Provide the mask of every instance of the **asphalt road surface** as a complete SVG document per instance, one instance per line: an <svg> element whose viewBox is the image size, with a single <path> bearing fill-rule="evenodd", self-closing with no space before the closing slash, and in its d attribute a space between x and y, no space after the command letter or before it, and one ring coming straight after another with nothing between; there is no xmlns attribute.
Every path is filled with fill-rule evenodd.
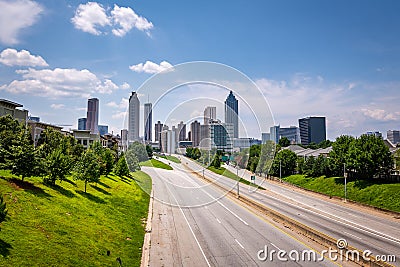
<svg viewBox="0 0 400 267"><path fill-rule="evenodd" d="M311 250L307 246L290 236L235 202L226 197L211 184L207 184L190 172L180 164L170 163L175 169L171 171L147 167L141 168L152 177L154 197L150 255L149 266L338 266L326 258L322 261L316 262L307 260L303 261L300 254L298 261L292 259L297 257L296 252L301 253ZM283 260L279 260L276 252L270 256L272 251L278 251L284 250L292 255L280 255ZM317 258L321 257L319 253L314 252Z"/></svg>
<svg viewBox="0 0 400 267"><path fill-rule="evenodd" d="M370 214L364 210L354 208L354 206L343 204L339 205L308 194L282 186L276 183L272 183L264 180L258 176L255 182L268 190L257 190L244 184L240 184L240 193L300 222L329 235L337 239L344 238L348 244L362 250L370 250L373 255L381 255L384 257L396 256L396 261L390 263L396 266L400 266L400 220L389 220L384 216L377 216L375 212ZM228 189L236 186L236 181L224 177L207 170L204 171L206 176L213 179L217 183L223 185ZM185 165L201 174L203 173L203 168L196 163L188 159L181 157ZM249 181L251 173L244 170L239 170L239 175ZM236 170L232 167L227 168L236 174Z"/></svg>

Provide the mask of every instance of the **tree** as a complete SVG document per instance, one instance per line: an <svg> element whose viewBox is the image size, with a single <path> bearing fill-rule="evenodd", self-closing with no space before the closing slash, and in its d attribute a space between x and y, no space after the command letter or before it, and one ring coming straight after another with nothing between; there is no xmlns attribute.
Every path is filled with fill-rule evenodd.
<svg viewBox="0 0 400 267"><path fill-rule="evenodd" d="M72 165L72 161L69 155L67 155L62 152L62 148L58 148L49 154L46 158L45 167L45 171L47 175L47 177L43 179L51 184L55 185L57 179L58 180L63 181L70 172L71 170Z"/></svg>
<svg viewBox="0 0 400 267"><path fill-rule="evenodd" d="M296 168L296 163L297 157L295 153L290 150L286 149L279 151L275 157L274 161L271 168L271 174L277 176L280 174L280 168L281 170L282 176L285 176L290 175L294 173Z"/></svg>
<svg viewBox="0 0 400 267"><path fill-rule="evenodd" d="M400 171L400 149L398 149L395 153L394 155L395 169L399 171Z"/></svg>
<svg viewBox="0 0 400 267"><path fill-rule="evenodd" d="M18 121L13 119L10 115L0 117L0 169L12 169L14 157L12 149L13 146L18 146L19 139L21 132L25 130L22 125Z"/></svg>
<svg viewBox="0 0 400 267"><path fill-rule="evenodd" d="M135 141L129 146L128 150L132 150L135 154L139 162L147 161L149 159L147 154L146 147L142 144L139 142Z"/></svg>
<svg viewBox="0 0 400 267"><path fill-rule="evenodd" d="M278 144L282 147L288 147L290 144L290 142L288 138L286 137L282 137L281 139L280 137Z"/></svg>
<svg viewBox="0 0 400 267"><path fill-rule="evenodd" d="M152 158L153 156L153 149L151 145L146 145L146 150L148 158Z"/></svg>
<svg viewBox="0 0 400 267"><path fill-rule="evenodd" d="M2 195L0 195L0 223L2 222L6 219L7 213L8 211L6 207L6 203L5 203Z"/></svg>
<svg viewBox="0 0 400 267"><path fill-rule="evenodd" d="M125 176L129 176L130 175L129 168L127 162L125 158L125 156L121 155L116 165L115 164L114 172L116 175L121 177Z"/></svg>
<svg viewBox="0 0 400 267"><path fill-rule="evenodd" d="M130 172L135 172L136 170L140 170L140 168L139 161L134 152L135 151L130 150L129 149L125 155L125 157L126 163L128 167ZM129 171L128 174L122 174L125 175L129 175ZM122 162L119 163L122 164L124 163ZM122 165L120 166L123 167ZM125 171L124 169L123 171Z"/></svg>
<svg viewBox="0 0 400 267"><path fill-rule="evenodd" d="M249 154L249 158L246 169L250 170L251 172L255 172L260 158L259 159L261 152L261 145L253 145L250 147Z"/></svg>
<svg viewBox="0 0 400 267"><path fill-rule="evenodd" d="M98 158L96 154L89 148L81 157L81 158L76 165L74 170L73 175L76 180L81 180L85 182L85 192L86 194L87 183L98 182L100 179L100 168L98 162Z"/></svg>
<svg viewBox="0 0 400 267"><path fill-rule="evenodd" d="M362 135L352 142L350 146L348 154L348 158L346 168L350 170L354 170L356 177L363 179L372 179L375 175L382 174L388 175L393 166L393 158L388 148L380 137L377 137L373 135Z"/></svg>
<svg viewBox="0 0 400 267"><path fill-rule="evenodd" d="M107 177L107 175L112 172L114 165L114 161L115 161L114 157L113 152L111 149L107 148L105 148L103 152L103 160L105 164L105 173L104 173Z"/></svg>
<svg viewBox="0 0 400 267"><path fill-rule="evenodd" d="M266 143L261 145L261 151L259 161L256 170L257 173L261 173L268 174L274 159L275 152L276 146L274 142L272 141L267 141Z"/></svg>
<svg viewBox="0 0 400 267"><path fill-rule="evenodd" d="M323 141L318 144L318 148L322 148L324 149L329 147L332 146L332 142L329 140L325 140Z"/></svg>
<svg viewBox="0 0 400 267"><path fill-rule="evenodd" d="M349 153L350 147L355 140L355 138L351 136L345 135L341 135L343 136L338 137L332 145L332 150L329 154L329 155L331 162L331 169L334 175L338 175L339 176L343 174L343 170L344 164L349 165Z"/></svg>
<svg viewBox="0 0 400 267"><path fill-rule="evenodd" d="M22 177L22 180L24 180L24 177L30 177L36 174L36 157L34 148L29 131L27 129L23 129L17 134L16 138L11 147L12 161L12 167L11 172L16 175Z"/></svg>
<svg viewBox="0 0 400 267"><path fill-rule="evenodd" d="M219 153L216 153L213 158L212 163L211 161L211 166L213 166L215 168L219 169L221 166L221 157Z"/></svg>

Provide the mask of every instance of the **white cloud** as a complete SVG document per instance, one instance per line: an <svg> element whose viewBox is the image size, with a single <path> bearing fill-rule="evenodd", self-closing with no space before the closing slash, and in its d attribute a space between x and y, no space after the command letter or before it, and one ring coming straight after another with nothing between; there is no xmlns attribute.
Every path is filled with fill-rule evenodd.
<svg viewBox="0 0 400 267"><path fill-rule="evenodd" d="M24 50L18 51L14 49L9 48L4 50L0 53L0 63L1 63L8 66L29 66L33 67L36 66L45 67L49 65L46 62L41 56L37 56L31 55L29 51Z"/></svg>
<svg viewBox="0 0 400 267"><path fill-rule="evenodd" d="M155 63L150 61L146 61L143 65L143 63L136 64L138 65L133 65L129 67L132 71L140 73L142 72L147 73L154 74L163 71L165 71L173 67L170 63L166 61L162 61L159 65Z"/></svg>
<svg viewBox="0 0 400 267"><path fill-rule="evenodd" d="M101 4L94 2L89 2L86 4L80 4L77 9L74 16L71 20L75 27L80 30L96 35L100 35L102 32L96 28L100 27L99 26L103 27L111 24L110 18L108 17L104 8Z"/></svg>
<svg viewBox="0 0 400 267"><path fill-rule="evenodd" d="M119 87L124 90L130 89L131 86L126 82L125 82Z"/></svg>
<svg viewBox="0 0 400 267"><path fill-rule="evenodd" d="M112 115L112 118L115 119L122 119L126 117L127 116L127 112L123 111L125 112L119 112Z"/></svg>
<svg viewBox="0 0 400 267"><path fill-rule="evenodd" d="M375 120L380 121L386 122L389 121L393 121L398 120L400 116L400 112L388 112L382 109L369 109L363 108L361 110L364 115Z"/></svg>
<svg viewBox="0 0 400 267"><path fill-rule="evenodd" d="M87 2L89 3L79 5L75 12L75 16L70 20L77 29L96 35L105 34L111 29L112 34L119 37L123 37L130 31L135 28L141 31L143 31L150 35L150 30L155 26L145 18L136 14L132 8L128 7L120 7L115 4L113 9L108 9L96 2ZM111 12L107 11L111 10Z"/></svg>
<svg viewBox="0 0 400 267"><path fill-rule="evenodd" d="M136 28L141 31L144 31L149 34L149 30L153 29L153 24L145 18L138 15L129 7L120 7L116 4L111 12L112 18L114 25L119 27L114 29L113 28L112 33L117 36L122 37L128 33L132 28Z"/></svg>
<svg viewBox="0 0 400 267"><path fill-rule="evenodd" d="M18 94L27 94L53 98L62 97L81 97L88 98L92 93L108 94L117 89L118 87L110 80L101 80L94 74L88 70L64 69L57 68L53 70L49 69L37 70L31 68L27 70L17 70L16 72L22 75L23 80L13 80L10 84L0 87L0 90L5 90L11 93Z"/></svg>
<svg viewBox="0 0 400 267"><path fill-rule="evenodd" d="M51 106L49 106L53 109L57 109L55 110L60 109L61 109L65 107L65 105L63 104L51 104Z"/></svg>
<svg viewBox="0 0 400 267"><path fill-rule="evenodd" d="M118 104L114 101L108 102L106 105L110 107L121 109L125 109L127 108L129 104L129 100L126 98L122 98L119 104Z"/></svg>
<svg viewBox="0 0 400 267"><path fill-rule="evenodd" d="M19 43L19 37L21 30L31 26L36 23L40 15L43 11L43 7L35 1L27 0L0 0L0 42L6 44L10 45Z"/></svg>

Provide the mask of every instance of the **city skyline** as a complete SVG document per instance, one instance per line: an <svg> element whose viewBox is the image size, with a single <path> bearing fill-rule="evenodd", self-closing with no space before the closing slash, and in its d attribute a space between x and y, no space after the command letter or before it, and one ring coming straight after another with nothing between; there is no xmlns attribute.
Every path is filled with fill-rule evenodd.
<svg viewBox="0 0 400 267"><path fill-rule="evenodd" d="M254 1L251 6L238 1L229 5L205 1L202 5L188 3L177 5L157 2L158 7L151 1L133 3L66 1L0 1L0 17L11 19L0 21L0 34L0 97L19 103L43 121L54 124L72 124L72 128L78 128L77 118L86 117L86 102L88 98L100 98L101 120L98 124L107 124L111 133L124 128L129 91L135 91L154 73L180 63L197 60L215 61L234 67L250 77L258 86L268 101L275 118L276 124L293 125L299 118L307 116L327 116L327 138L332 140L342 134L359 135L368 131L399 130L400 113L397 108L400 71L399 58L400 37L396 34L400 21L396 11L400 6L397 1L364 1L361 6L357 2L339 1L332 3L316 1L288 4L263 1ZM123 25L116 22L115 17L130 18L122 10L135 15L138 23ZM104 19L103 23L85 15L94 10ZM187 25L182 25L169 17L178 16L187 21ZM155 115L152 121L163 120L162 115ZM231 21L229 26L221 25L220 20ZM193 113L199 115L204 111L195 109ZM13 20L17 15L25 20ZM198 86L196 90L205 90ZM237 36L244 37L237 41Z"/></svg>

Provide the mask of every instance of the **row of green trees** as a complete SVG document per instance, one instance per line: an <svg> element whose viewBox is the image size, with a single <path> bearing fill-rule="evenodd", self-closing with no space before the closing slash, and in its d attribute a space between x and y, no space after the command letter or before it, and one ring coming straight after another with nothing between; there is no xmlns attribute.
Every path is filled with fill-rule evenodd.
<svg viewBox="0 0 400 267"><path fill-rule="evenodd" d="M281 173L284 176L296 173L305 174L312 177L327 176L341 176L345 171L355 178L362 179L370 179L377 175L389 175L393 167L395 158L398 160L399 156L394 158L381 138L371 135L363 135L357 138L345 135L339 137L333 142L325 142L319 147L325 147L332 144L332 150L327 157L322 155L316 158L311 156L306 158L301 157L297 157L295 153L287 149L281 149L281 145L286 145L285 141L280 145L275 145L272 141L268 141L266 144L253 146L249 149L244 150L235 156L235 161L241 168L245 168L253 172L263 174L269 174L277 176Z"/></svg>
<svg viewBox="0 0 400 267"><path fill-rule="evenodd" d="M139 162L148 160L148 155L152 153L151 148L146 150L145 146L138 142L131 144L125 156L118 153L118 147L108 148L103 148L100 142L94 142L86 151L81 144L78 144L75 138L69 135L64 135L60 132L51 129L47 129L42 132L35 148L31 137L29 129L24 125L13 119L9 116L2 116L0 120L0 169L9 169L14 174L23 178L37 176L43 177L44 182L48 184L55 185L56 181L64 181L69 174L75 179L85 181L85 193L87 183L98 182L101 175L109 175L112 171L119 176L128 176L130 172L140 169Z"/></svg>
<svg viewBox="0 0 400 267"><path fill-rule="evenodd" d="M186 156L195 160L207 166L211 166L216 168L220 168L221 166L222 161L221 159L224 153L223 151L215 149L216 148L209 150L204 150L197 148L190 147L186 148Z"/></svg>

